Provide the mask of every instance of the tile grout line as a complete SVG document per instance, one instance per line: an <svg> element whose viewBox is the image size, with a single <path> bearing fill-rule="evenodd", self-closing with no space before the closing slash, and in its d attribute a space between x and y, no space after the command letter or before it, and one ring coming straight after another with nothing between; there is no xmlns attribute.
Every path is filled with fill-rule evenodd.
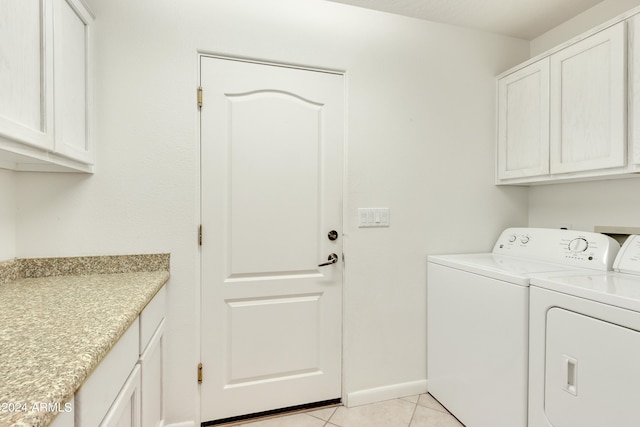
<svg viewBox="0 0 640 427"><path fill-rule="evenodd" d="M339 407L335 407L333 412L328 418L323 425L323 427L329 427L333 424L330 424L330 421L333 416L334 416L337 411L337 408Z"/></svg>
<svg viewBox="0 0 640 427"><path fill-rule="evenodd" d="M419 400L420 399L418 399L415 404L412 414L412 415L407 426L408 427L410 427L415 416L415 415L417 408Z"/></svg>

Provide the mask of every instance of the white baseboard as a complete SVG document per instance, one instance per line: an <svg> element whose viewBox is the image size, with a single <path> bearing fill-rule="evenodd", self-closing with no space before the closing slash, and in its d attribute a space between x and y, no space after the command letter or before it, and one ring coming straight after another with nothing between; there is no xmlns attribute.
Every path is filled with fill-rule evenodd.
<svg viewBox="0 0 640 427"><path fill-rule="evenodd" d="M427 393L427 380L419 380L415 381L368 389L349 393L347 395L345 406L350 407L363 405L397 398Z"/></svg>
<svg viewBox="0 0 640 427"><path fill-rule="evenodd" d="M189 422L184 422L169 424L165 424L164 427L195 427L196 425L195 421L187 421Z"/></svg>

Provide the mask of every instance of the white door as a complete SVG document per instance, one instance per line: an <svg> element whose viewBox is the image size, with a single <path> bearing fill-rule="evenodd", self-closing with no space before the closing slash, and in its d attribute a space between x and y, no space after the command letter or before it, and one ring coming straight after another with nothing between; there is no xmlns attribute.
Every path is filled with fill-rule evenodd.
<svg viewBox="0 0 640 427"><path fill-rule="evenodd" d="M202 270L201 303L202 316L201 357L204 372L201 387L201 418L203 422L339 398L341 394L342 263L342 191L344 120L344 77L338 74L202 56L200 65L203 100L201 111L201 191L203 238L201 250ZM337 254L337 262L322 266L331 254ZM337 232L337 239L331 240L328 233Z"/></svg>

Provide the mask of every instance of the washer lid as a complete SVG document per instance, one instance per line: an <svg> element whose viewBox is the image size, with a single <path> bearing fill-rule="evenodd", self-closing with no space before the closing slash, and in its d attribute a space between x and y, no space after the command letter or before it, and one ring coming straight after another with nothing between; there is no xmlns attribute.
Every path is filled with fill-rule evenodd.
<svg viewBox="0 0 640 427"><path fill-rule="evenodd" d="M525 259L490 253L480 253L478 254L457 254L451 255L429 256L427 261L434 263L473 273L523 286L528 286L530 276L534 274L563 271L575 271L576 269L562 265Z"/></svg>
<svg viewBox="0 0 640 427"><path fill-rule="evenodd" d="M531 285L595 301L618 307L640 312L640 277L616 272L586 274L577 272L545 274L531 277Z"/></svg>

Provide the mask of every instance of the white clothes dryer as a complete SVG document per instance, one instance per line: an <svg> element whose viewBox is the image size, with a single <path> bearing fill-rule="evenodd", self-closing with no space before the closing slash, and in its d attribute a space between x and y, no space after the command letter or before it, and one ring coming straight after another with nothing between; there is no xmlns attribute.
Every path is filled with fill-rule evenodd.
<svg viewBox="0 0 640 427"><path fill-rule="evenodd" d="M617 242L605 235L568 230L525 228L509 228L500 235L491 253L428 256L427 311L427 375L429 392L467 427L525 427L527 423L528 332L529 277L537 273L579 270L585 273L591 270L604 271L610 269L619 247ZM585 241L588 248L582 251Z"/></svg>
<svg viewBox="0 0 640 427"><path fill-rule="evenodd" d="M546 274L531 278L530 325L529 423L529 427L640 427L640 236L635 235L626 240L614 263L614 272L586 274Z"/></svg>

